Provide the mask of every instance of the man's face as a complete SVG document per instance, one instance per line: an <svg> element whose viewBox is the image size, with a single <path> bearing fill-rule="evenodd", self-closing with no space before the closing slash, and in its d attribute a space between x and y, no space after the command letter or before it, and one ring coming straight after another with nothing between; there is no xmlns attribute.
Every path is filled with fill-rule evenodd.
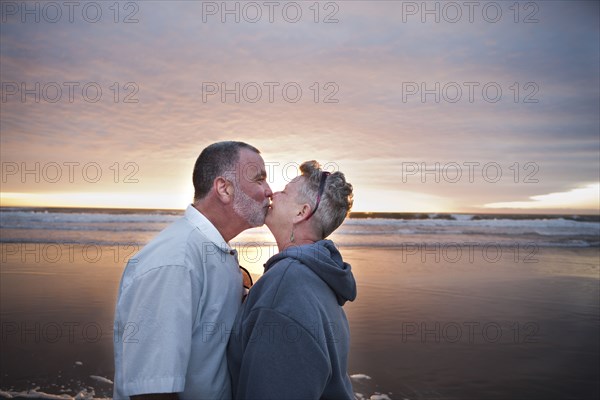
<svg viewBox="0 0 600 400"><path fill-rule="evenodd" d="M270 203L270 199L272 192L266 180L266 171L263 159L260 155L252 151L245 149L241 149L239 157L238 169L236 171L238 183L234 182L235 190L233 205L234 211L238 215L252 227L260 226L264 224L265 217Z"/></svg>

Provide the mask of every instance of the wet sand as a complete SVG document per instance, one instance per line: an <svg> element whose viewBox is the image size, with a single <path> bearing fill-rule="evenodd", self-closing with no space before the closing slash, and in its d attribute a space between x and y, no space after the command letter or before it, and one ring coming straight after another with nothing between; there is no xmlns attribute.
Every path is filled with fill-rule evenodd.
<svg viewBox="0 0 600 400"><path fill-rule="evenodd" d="M494 262L495 257L484 257L475 250L471 259L466 255L452 262L442 256L437 261L434 254L407 254L399 249L342 248L342 254L352 265L358 284L358 299L346 306L352 337L349 373L369 376L353 380L355 391L367 398L376 393L386 394L391 399L587 399L599 396L599 249L537 249L534 262L524 262L525 257L506 252ZM31 252L2 245L0 314L2 321L0 390L17 392L39 386L46 393L76 395L80 390L94 391L96 398L112 395L112 386L90 375L113 379L112 319L119 282L127 252L113 247L98 247L100 254L76 245L72 254L66 253L58 260L38 249L38 258ZM240 254L240 263L257 275L272 250L264 249L253 254Z"/></svg>
<svg viewBox="0 0 600 400"><path fill-rule="evenodd" d="M362 373L372 378L355 381L355 391L368 395L376 391L387 394L391 398L430 399L584 399L597 398L599 391L599 308L598 249L541 249L536 253L536 263L515 262L511 254L494 263L476 255L472 263L466 258L460 262L452 263L430 259L425 262L419 257L407 258L403 264L401 250L343 249L346 258L352 261L359 288L358 300L346 307L352 334L350 374Z"/></svg>

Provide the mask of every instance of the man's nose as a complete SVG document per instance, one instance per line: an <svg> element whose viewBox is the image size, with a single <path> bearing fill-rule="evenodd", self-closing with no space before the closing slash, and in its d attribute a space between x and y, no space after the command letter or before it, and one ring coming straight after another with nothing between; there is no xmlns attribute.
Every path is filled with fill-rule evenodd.
<svg viewBox="0 0 600 400"><path fill-rule="evenodd" d="M268 183L266 183L266 187L265 194L266 197L271 198L273 197L273 193Z"/></svg>

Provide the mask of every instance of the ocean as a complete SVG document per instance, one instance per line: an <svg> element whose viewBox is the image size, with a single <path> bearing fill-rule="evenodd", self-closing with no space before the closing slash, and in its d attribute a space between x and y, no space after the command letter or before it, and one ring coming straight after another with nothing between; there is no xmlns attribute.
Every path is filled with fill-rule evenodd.
<svg viewBox="0 0 600 400"><path fill-rule="evenodd" d="M600 393L599 340L600 218L593 216L446 214L354 213L331 237L352 267L358 284L358 298L345 306L352 334L349 370L357 399L596 399ZM109 398L112 393L112 318L119 281L125 262L162 229L182 215L183 211L157 210L53 209L1 208L0 212L1 282L1 323L0 398ZM238 250L239 262L259 280L265 261L278 251L266 226L243 232L229 243Z"/></svg>

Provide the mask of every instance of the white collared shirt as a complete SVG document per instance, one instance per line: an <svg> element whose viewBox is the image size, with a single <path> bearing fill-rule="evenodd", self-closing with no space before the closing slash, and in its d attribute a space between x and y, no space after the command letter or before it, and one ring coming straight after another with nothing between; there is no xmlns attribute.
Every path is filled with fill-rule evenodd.
<svg viewBox="0 0 600 400"><path fill-rule="evenodd" d="M190 205L186 210L184 216L165 229L128 262L122 277L116 309L114 327L115 376L114 385L114 399L128 399L130 395L153 393L179 393L181 399L218 399L232 397L225 352L230 332L243 295L242 278L235 250L232 250L209 220Z"/></svg>

